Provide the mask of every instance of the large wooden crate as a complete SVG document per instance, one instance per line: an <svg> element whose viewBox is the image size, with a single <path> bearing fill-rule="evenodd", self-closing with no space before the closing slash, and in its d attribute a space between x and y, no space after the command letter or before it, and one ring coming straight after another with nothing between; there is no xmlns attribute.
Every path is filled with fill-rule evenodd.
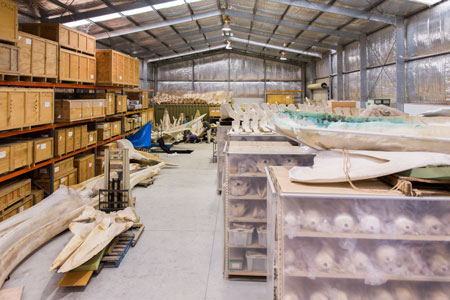
<svg viewBox="0 0 450 300"><path fill-rule="evenodd" d="M105 157L103 156L97 156L96 161L96 174L97 176L100 175L104 173Z"/></svg>
<svg viewBox="0 0 450 300"><path fill-rule="evenodd" d="M15 46L6 44L0 44L0 74L5 75L18 75L19 73L19 48Z"/></svg>
<svg viewBox="0 0 450 300"><path fill-rule="evenodd" d="M116 95L116 102L115 106L116 110L116 113L120 113L128 111L127 110L127 95Z"/></svg>
<svg viewBox="0 0 450 300"><path fill-rule="evenodd" d="M11 205L30 194L31 190L31 179L24 179L22 180L15 180L11 182L5 183L0 186L0 211L7 207Z"/></svg>
<svg viewBox="0 0 450 300"><path fill-rule="evenodd" d="M10 148L10 171L12 171L22 167L29 166L34 163L33 152L33 141L27 140L29 141L19 141L9 144Z"/></svg>
<svg viewBox="0 0 450 300"><path fill-rule="evenodd" d="M19 29L22 31L29 33L54 41L58 42L60 46L78 51L92 55L95 55L96 43L95 37L91 36L87 34L68 27L58 23L23 23L25 24L20 24Z"/></svg>
<svg viewBox="0 0 450 300"><path fill-rule="evenodd" d="M89 142L88 129L87 125L82 125L81 128L81 148L85 148L87 147Z"/></svg>
<svg viewBox="0 0 450 300"><path fill-rule="evenodd" d="M111 138L112 136L112 131L111 126L112 122L102 122L97 125L97 138L99 141L103 141Z"/></svg>
<svg viewBox="0 0 450 300"><path fill-rule="evenodd" d="M111 122L111 136L113 137L121 134L122 129L121 126L121 122L120 120L118 121Z"/></svg>
<svg viewBox="0 0 450 300"><path fill-rule="evenodd" d="M68 153L74 151L74 128L72 127L70 128L66 128L65 143L66 148L65 152Z"/></svg>
<svg viewBox="0 0 450 300"><path fill-rule="evenodd" d="M88 134L88 146L92 145L97 143L97 131L89 131Z"/></svg>
<svg viewBox="0 0 450 300"><path fill-rule="evenodd" d="M33 205L35 205L41 201L45 198L44 193L44 191L40 189L33 189L31 190L31 194L33 197Z"/></svg>
<svg viewBox="0 0 450 300"><path fill-rule="evenodd" d="M84 155L75 159L74 161L74 165L75 165L78 171L78 175L77 177L78 183L81 183L95 176L95 159L94 154L87 154L89 155Z"/></svg>
<svg viewBox="0 0 450 300"><path fill-rule="evenodd" d="M38 138L33 140L34 146L33 155L33 159L34 163L36 163L49 159L53 158L53 137L44 137L42 138Z"/></svg>
<svg viewBox="0 0 450 300"><path fill-rule="evenodd" d="M69 50L60 48L59 53L59 81L64 81L84 83L90 83L95 84L96 80L96 58L88 55L86 55Z"/></svg>
<svg viewBox="0 0 450 300"><path fill-rule="evenodd" d="M5 220L29 208L33 206L33 195L29 195L27 196L10 207L7 208L3 213L2 220Z"/></svg>
<svg viewBox="0 0 450 300"><path fill-rule="evenodd" d="M10 160L11 158L10 153L10 149L9 145L0 145L0 174L10 171Z"/></svg>
<svg viewBox="0 0 450 300"><path fill-rule="evenodd" d="M66 152L66 130L65 128L55 129L55 136L54 134L55 139L54 141L55 143L55 147L54 152L55 156L61 156L65 154Z"/></svg>
<svg viewBox="0 0 450 300"><path fill-rule="evenodd" d="M58 75L58 43L47 39L41 38L37 36L23 32L19 32L18 40L19 54L19 74L22 76L52 78L56 79Z"/></svg>
<svg viewBox="0 0 450 300"><path fill-rule="evenodd" d="M16 88L0 88L0 130L5 130L10 129L21 128L29 126L44 124L53 123L54 117L54 91L50 89L38 89Z"/></svg>
<svg viewBox="0 0 450 300"><path fill-rule="evenodd" d="M101 117L103 117L105 112L104 105L104 99L82 100L67 100L56 100L55 105L55 122L69 122L86 119Z"/></svg>
<svg viewBox="0 0 450 300"><path fill-rule="evenodd" d="M81 128L80 126L76 126L75 128L74 126L74 149L75 151L80 149L81 147Z"/></svg>
<svg viewBox="0 0 450 300"><path fill-rule="evenodd" d="M9 0L0 0L0 40L13 43L17 43L18 33L18 7L16 2Z"/></svg>
<svg viewBox="0 0 450 300"><path fill-rule="evenodd" d="M64 174L68 173L68 171L71 171L74 167L74 157L70 157L70 158L56 162L54 165L54 178L59 178ZM50 178L50 172L51 166L47 166L43 167L34 171L34 173L33 177L36 178Z"/></svg>
<svg viewBox="0 0 450 300"><path fill-rule="evenodd" d="M60 186L61 185L69 186L74 185L77 183L77 170L76 168L72 168L72 169L60 174L57 177L55 174L55 178L53 184L53 191L56 191ZM42 179L37 179L34 181L40 185L40 186L44 188L45 191L50 192L50 178L40 178Z"/></svg>
<svg viewBox="0 0 450 300"><path fill-rule="evenodd" d="M112 50L96 50L97 66L97 84L123 86L139 86L139 60L119 52Z"/></svg>

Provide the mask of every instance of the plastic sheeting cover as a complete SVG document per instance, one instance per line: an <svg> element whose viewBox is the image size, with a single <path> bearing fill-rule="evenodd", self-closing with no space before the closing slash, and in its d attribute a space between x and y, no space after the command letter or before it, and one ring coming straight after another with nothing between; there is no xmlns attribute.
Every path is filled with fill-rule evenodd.
<svg viewBox="0 0 450 300"><path fill-rule="evenodd" d="M129 136L127 139L132 143L135 148L137 147L141 147L150 148L151 146L151 140L152 124L150 121L146 124L139 130L135 133Z"/></svg>
<svg viewBox="0 0 450 300"><path fill-rule="evenodd" d="M185 62L180 62L178 63L160 66L158 70L158 80L191 80L192 78L192 61L183 61Z"/></svg>
<svg viewBox="0 0 450 300"><path fill-rule="evenodd" d="M241 55L232 54L230 58L230 77L232 81L241 80L264 80L264 67L261 59L258 59Z"/></svg>
<svg viewBox="0 0 450 300"><path fill-rule="evenodd" d="M345 72L357 70L361 69L360 68L360 46L359 42L353 42L345 47L344 52L344 65L343 67Z"/></svg>
<svg viewBox="0 0 450 300"><path fill-rule="evenodd" d="M194 64L194 80L227 80L228 76L228 54L221 54L219 55L211 56L203 58L195 59Z"/></svg>
<svg viewBox="0 0 450 300"><path fill-rule="evenodd" d="M329 59L328 55L326 55L320 60L316 62L316 78L322 78L327 77L330 75L329 64Z"/></svg>
<svg viewBox="0 0 450 300"><path fill-rule="evenodd" d="M283 64L285 63L279 63L272 61L266 60L266 80L301 80L301 67L293 65Z"/></svg>
<svg viewBox="0 0 450 300"><path fill-rule="evenodd" d="M395 62L396 53L395 36L395 29L393 26L389 26L368 36L367 47L367 57L369 66L379 66L388 63Z"/></svg>

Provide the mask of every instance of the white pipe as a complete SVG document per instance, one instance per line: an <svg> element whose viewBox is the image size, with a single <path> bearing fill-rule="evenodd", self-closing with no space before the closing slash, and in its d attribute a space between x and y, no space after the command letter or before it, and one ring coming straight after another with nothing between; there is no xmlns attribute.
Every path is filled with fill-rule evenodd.
<svg viewBox="0 0 450 300"><path fill-rule="evenodd" d="M228 39L229 39L236 42L258 46L268 48L284 51L298 54L322 58L322 54L314 52L305 51L284 47L282 47L265 43L258 42L250 40L233 37L229 37Z"/></svg>
<svg viewBox="0 0 450 300"><path fill-rule="evenodd" d="M161 57L147 60L147 63L151 63L153 62L165 60L179 57L193 54L205 52L215 50L222 49L226 47L226 45L217 45L219 46L210 47L203 49L190 51L188 52L180 53L168 56Z"/></svg>

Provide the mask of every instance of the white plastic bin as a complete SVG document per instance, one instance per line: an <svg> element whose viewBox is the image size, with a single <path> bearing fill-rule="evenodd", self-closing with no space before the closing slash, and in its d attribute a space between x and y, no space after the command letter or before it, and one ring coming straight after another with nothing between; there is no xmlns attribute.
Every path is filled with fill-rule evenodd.
<svg viewBox="0 0 450 300"><path fill-rule="evenodd" d="M229 243L230 245L239 246L247 246L252 244L252 237L254 229L255 228L248 229L237 228L233 229L229 229Z"/></svg>
<svg viewBox="0 0 450 300"><path fill-rule="evenodd" d="M257 230L258 236L258 244L262 246L267 247L267 229L262 229L258 228Z"/></svg>
<svg viewBox="0 0 450 300"><path fill-rule="evenodd" d="M248 250L247 252L246 250L247 267L248 271L252 272L255 271L261 271L266 272L266 265L267 255L264 253Z"/></svg>

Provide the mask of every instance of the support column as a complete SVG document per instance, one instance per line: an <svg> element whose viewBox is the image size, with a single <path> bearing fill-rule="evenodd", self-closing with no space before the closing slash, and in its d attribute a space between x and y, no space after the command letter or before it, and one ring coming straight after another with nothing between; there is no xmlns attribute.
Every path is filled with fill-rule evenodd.
<svg viewBox="0 0 450 300"><path fill-rule="evenodd" d="M194 82L195 76L194 77L195 67L195 61L196 60L192 59L192 78L191 85L193 93L195 90L195 86Z"/></svg>
<svg viewBox="0 0 450 300"><path fill-rule="evenodd" d="M232 91L231 90L230 86L231 74L231 69L230 71L231 65L231 56L229 51L228 54L228 92Z"/></svg>
<svg viewBox="0 0 450 300"><path fill-rule="evenodd" d="M366 42L367 44L367 38L366 34L363 34L360 39L360 105L361 109L366 107L367 99L367 53L366 49L367 47Z"/></svg>
<svg viewBox="0 0 450 300"><path fill-rule="evenodd" d="M338 45L337 54L337 91L338 95L337 96L337 100L342 100L344 99L343 94L343 47L342 45Z"/></svg>
<svg viewBox="0 0 450 300"><path fill-rule="evenodd" d="M154 94L155 96L158 91L158 70L159 66L160 65L156 64L153 66L153 70L154 86Z"/></svg>
<svg viewBox="0 0 450 300"><path fill-rule="evenodd" d="M333 78L332 73L333 75L332 60L332 54L333 53L329 52L328 57L328 64L329 74L328 95L328 100L329 100L333 99Z"/></svg>
<svg viewBox="0 0 450 300"><path fill-rule="evenodd" d="M396 96L396 108L402 111L404 110L405 92L405 31L405 27L404 18L398 15L396 18L396 79L397 83Z"/></svg>
<svg viewBox="0 0 450 300"><path fill-rule="evenodd" d="M307 66L306 63L302 63L301 66L301 90L303 91L302 96L301 102L304 103L305 103L306 91L306 84L307 80L306 71Z"/></svg>
<svg viewBox="0 0 450 300"><path fill-rule="evenodd" d="M139 61L142 63L142 77L143 83L141 88L146 89L148 88L148 67L146 62L143 60Z"/></svg>

